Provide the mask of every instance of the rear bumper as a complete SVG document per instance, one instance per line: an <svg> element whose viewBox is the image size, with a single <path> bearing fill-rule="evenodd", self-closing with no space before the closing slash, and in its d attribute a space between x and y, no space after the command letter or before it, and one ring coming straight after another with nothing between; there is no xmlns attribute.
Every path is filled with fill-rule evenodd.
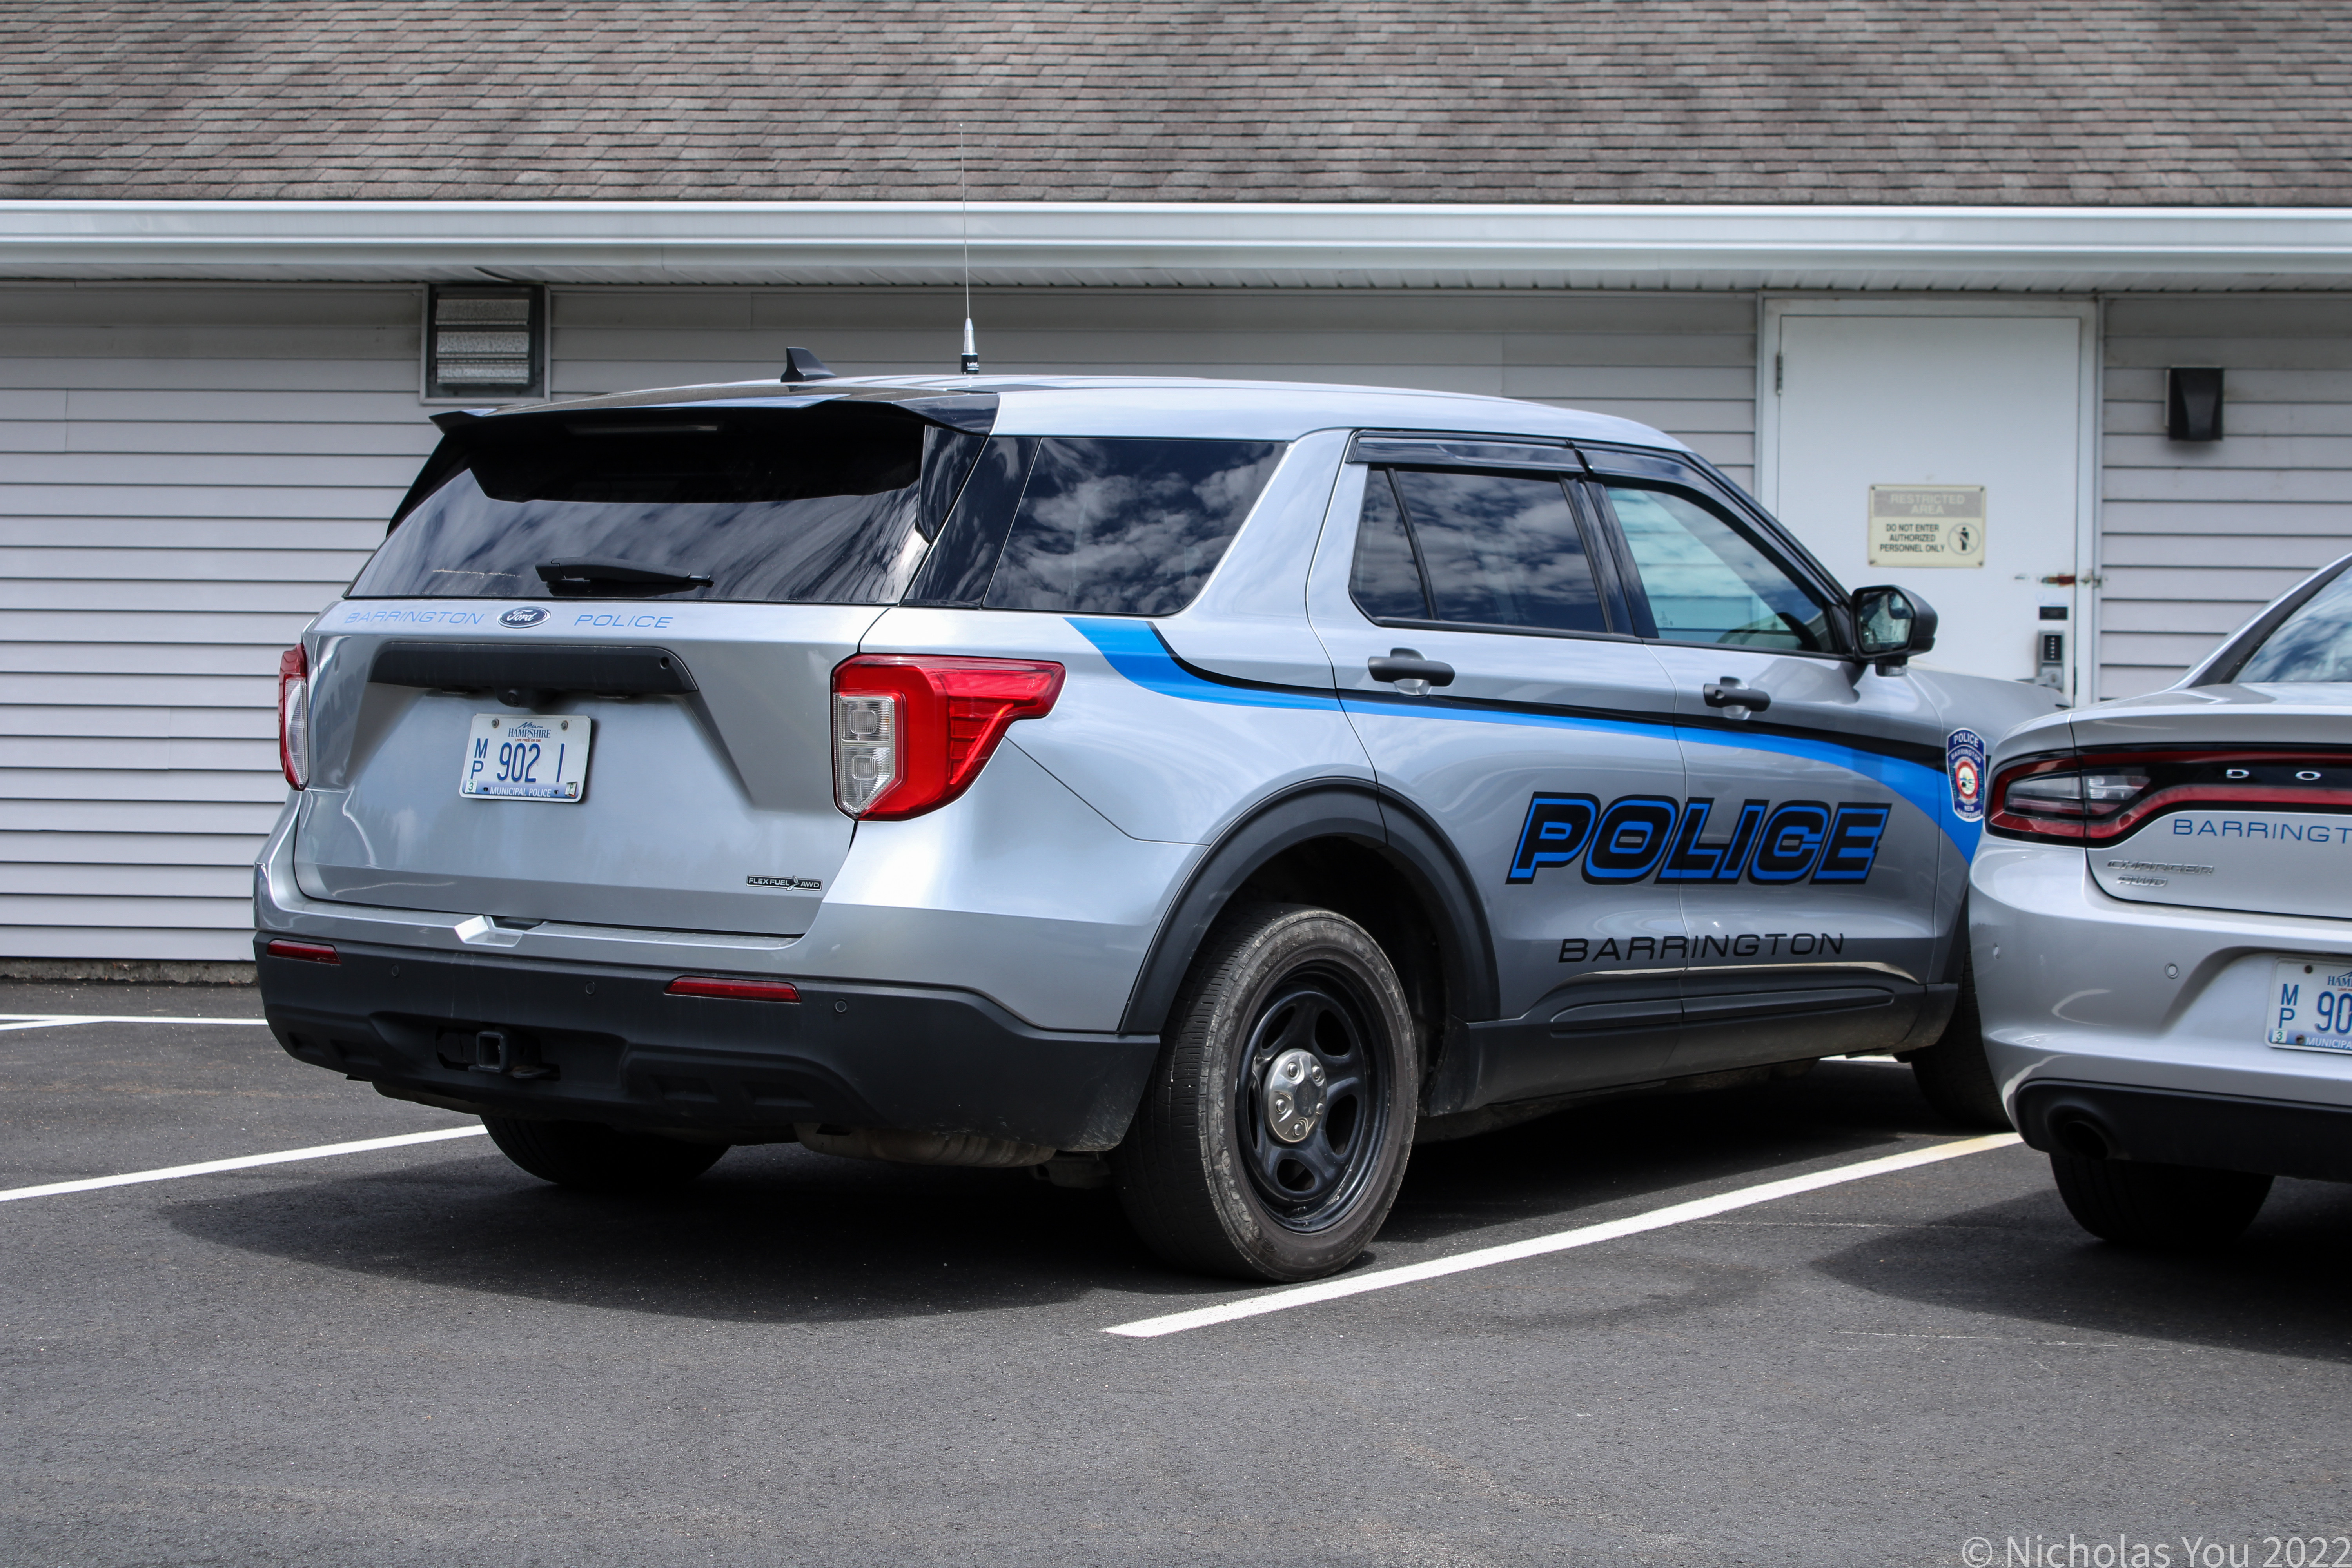
<svg viewBox="0 0 2352 1568"><path fill-rule="evenodd" d="M800 980L798 1004L670 996L664 988L679 974L710 970L605 966L336 941L336 965L268 956L268 931L255 940L265 1015L280 1045L299 1059L399 1091L475 1104L488 1111L773 1139L797 1122L981 1134L1071 1150L1107 1150L1122 1137L1157 1056L1156 1037L1042 1032L977 995L947 990ZM495 1028L527 1045L551 1073L524 1079L469 1067L473 1036Z"/></svg>
<svg viewBox="0 0 2352 1568"><path fill-rule="evenodd" d="M2037 1081L2102 1085L2233 1101L2288 1103L2352 1110L2352 1055L2273 1047L2265 1038L2273 964L2285 956L2339 964L2352 960L2352 921L2174 907L2116 900L2096 887L2082 850L1988 838L1973 863L1970 910L1975 973L1988 1057L2005 1098L2013 1103Z"/></svg>
<svg viewBox="0 0 2352 1568"><path fill-rule="evenodd" d="M2091 1153L2139 1162L2225 1169L2327 1181L2352 1182L2352 1108L2042 1079L2028 1083L2015 1094L2016 1123L2027 1144L2042 1151Z"/></svg>

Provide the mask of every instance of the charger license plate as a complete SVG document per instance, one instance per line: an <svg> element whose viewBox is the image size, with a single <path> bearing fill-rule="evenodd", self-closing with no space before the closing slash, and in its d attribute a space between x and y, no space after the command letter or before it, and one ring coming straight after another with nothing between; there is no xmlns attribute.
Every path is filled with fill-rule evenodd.
<svg viewBox="0 0 2352 1568"><path fill-rule="evenodd" d="M583 716L513 713L474 714L461 769L460 794L472 798L528 800L571 804L582 800L593 739L593 721Z"/></svg>
<svg viewBox="0 0 2352 1568"><path fill-rule="evenodd" d="M2280 1047L2352 1053L2352 964L2340 960L2284 959L2274 963L2266 1021L2268 1043Z"/></svg>

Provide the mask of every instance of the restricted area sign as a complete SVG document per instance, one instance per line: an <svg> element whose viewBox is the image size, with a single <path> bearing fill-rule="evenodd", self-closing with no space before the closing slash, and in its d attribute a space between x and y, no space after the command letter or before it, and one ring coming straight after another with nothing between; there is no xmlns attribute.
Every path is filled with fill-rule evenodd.
<svg viewBox="0 0 2352 1568"><path fill-rule="evenodd" d="M1870 565L1948 568L1983 567L1986 527L1985 486L1870 486L1868 561Z"/></svg>

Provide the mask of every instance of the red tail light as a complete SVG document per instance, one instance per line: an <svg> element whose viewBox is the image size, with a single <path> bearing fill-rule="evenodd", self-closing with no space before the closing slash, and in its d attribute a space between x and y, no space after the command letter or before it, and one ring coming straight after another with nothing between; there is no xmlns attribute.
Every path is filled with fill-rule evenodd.
<svg viewBox="0 0 2352 1568"><path fill-rule="evenodd" d="M2124 752L2063 752L2021 759L2000 769L1990 793L1987 826L1995 835L2042 841L2088 844L2113 842L2128 835L2154 817L2195 805L2329 813L2352 812L2352 753L2291 749L2149 749Z"/></svg>
<svg viewBox="0 0 2352 1568"><path fill-rule="evenodd" d="M309 759L308 669L305 649L299 644L281 654L278 674L278 733L282 771L289 785L298 791L306 787Z"/></svg>
<svg viewBox="0 0 2352 1568"><path fill-rule="evenodd" d="M844 661L833 673L834 744L837 806L849 816L865 819L893 820L918 816L953 801L976 779L1012 721L1045 715L1053 709L1065 679L1059 663L992 658L865 654Z"/></svg>
<svg viewBox="0 0 2352 1568"><path fill-rule="evenodd" d="M284 939L274 939L267 943L265 951L268 956L335 965L340 965L340 955L331 944Z"/></svg>
<svg viewBox="0 0 2352 1568"><path fill-rule="evenodd" d="M735 980L717 977L683 976L674 979L667 988L667 994L729 999L797 1003L800 998L796 986L789 983Z"/></svg>

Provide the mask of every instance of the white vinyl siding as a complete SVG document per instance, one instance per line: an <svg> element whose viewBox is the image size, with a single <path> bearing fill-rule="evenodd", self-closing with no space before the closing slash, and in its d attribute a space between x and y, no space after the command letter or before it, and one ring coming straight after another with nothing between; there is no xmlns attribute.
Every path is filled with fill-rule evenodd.
<svg viewBox="0 0 2352 1568"><path fill-rule="evenodd" d="M2152 297L2112 300L2106 309L2101 542L2101 697L2125 697L2166 686L2216 647L2225 635L2312 569L2352 550L2352 297L2274 295ZM2211 444L2178 443L2165 438L2165 370L2172 366L2220 366L2225 371L2224 439Z"/></svg>
<svg viewBox="0 0 2352 1568"><path fill-rule="evenodd" d="M277 761L273 709L277 658L364 559L435 436L416 403L418 291L410 288L60 285L0 286L0 957L249 960L251 860L286 795Z"/></svg>
<svg viewBox="0 0 2352 1568"><path fill-rule="evenodd" d="M981 289L972 302L983 369L992 374L1133 374L1351 383L1507 395L1619 416L1667 430L1747 485L1754 465L1755 303L1748 294L1437 290ZM774 378L791 344L811 348L840 374L936 374L954 371L961 342L963 297L952 289L678 289L559 288L552 298L554 388L559 397L709 380Z"/></svg>

